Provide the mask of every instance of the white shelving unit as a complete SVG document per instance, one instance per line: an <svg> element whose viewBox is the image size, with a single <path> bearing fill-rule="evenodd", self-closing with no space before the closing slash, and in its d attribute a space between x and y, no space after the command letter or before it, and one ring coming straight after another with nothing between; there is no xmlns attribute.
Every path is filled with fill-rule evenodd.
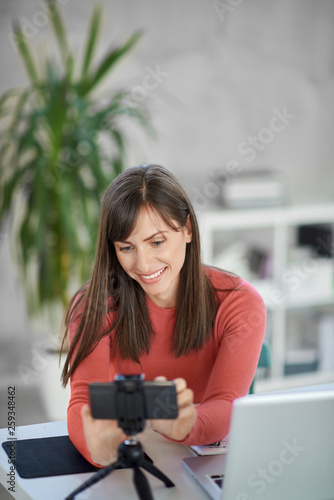
<svg viewBox="0 0 334 500"><path fill-rule="evenodd" d="M272 378L282 378L284 374L287 310L294 308L310 308L334 304L334 287L323 291L312 289L305 293L290 293L286 283L283 278L288 268L288 252L290 243L289 236L294 228L304 225L319 224L334 224L334 204L321 204L319 205L291 206L282 207L241 210L218 209L206 211L201 211L197 214L200 228L202 246L203 260L207 264L215 265L214 242L218 234L224 232L238 232L240 237L240 232L260 229L269 231L272 239L271 245L272 251L272 281L265 281L263 288L260 282L253 285L259 290L265 301L268 310L272 315L272 332L271 341L273 362L272 369ZM232 271L238 274L238 269L229 269ZM316 264L316 254L312 263ZM334 265L333 267L333 285L334 283Z"/></svg>

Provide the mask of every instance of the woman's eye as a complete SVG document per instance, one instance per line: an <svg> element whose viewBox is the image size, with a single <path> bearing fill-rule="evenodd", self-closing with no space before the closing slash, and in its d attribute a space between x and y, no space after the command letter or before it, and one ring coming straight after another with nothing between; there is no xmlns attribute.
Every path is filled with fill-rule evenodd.
<svg viewBox="0 0 334 500"><path fill-rule="evenodd" d="M132 248L131 246L127 246L125 247L120 247L120 251L127 252L129 252Z"/></svg>
<svg viewBox="0 0 334 500"><path fill-rule="evenodd" d="M160 241L155 241L151 244L153 244L153 246L157 247L164 243L164 240L158 240Z"/></svg>

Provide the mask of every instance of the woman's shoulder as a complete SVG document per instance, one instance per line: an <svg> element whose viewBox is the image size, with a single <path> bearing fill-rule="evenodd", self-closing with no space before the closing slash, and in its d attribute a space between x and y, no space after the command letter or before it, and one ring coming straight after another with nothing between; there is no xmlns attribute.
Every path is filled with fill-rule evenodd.
<svg viewBox="0 0 334 500"><path fill-rule="evenodd" d="M246 283L240 277L232 273L222 269L210 266L205 266L204 269L206 274L210 280L214 288L218 290L220 289L224 290L233 289L239 287L242 283Z"/></svg>
<svg viewBox="0 0 334 500"><path fill-rule="evenodd" d="M253 285L244 279L235 274L215 267L205 266L205 272L209 278L218 296L222 295L221 299L223 300L230 292L235 291L246 291L252 295L255 300L262 302L263 300L260 294Z"/></svg>

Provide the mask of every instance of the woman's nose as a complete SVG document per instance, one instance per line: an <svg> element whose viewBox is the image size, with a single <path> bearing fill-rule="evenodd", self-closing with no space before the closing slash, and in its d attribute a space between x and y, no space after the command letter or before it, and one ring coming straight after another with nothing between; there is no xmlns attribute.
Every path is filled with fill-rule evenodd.
<svg viewBox="0 0 334 500"><path fill-rule="evenodd" d="M146 274L151 271L152 271L151 266L151 264L152 260L149 251L137 250L137 257L136 264L137 272L140 274Z"/></svg>

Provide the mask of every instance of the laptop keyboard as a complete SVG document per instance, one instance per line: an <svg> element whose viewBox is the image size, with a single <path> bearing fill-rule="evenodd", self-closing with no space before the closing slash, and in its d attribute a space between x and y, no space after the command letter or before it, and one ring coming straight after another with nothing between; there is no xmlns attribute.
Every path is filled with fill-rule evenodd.
<svg viewBox="0 0 334 500"><path fill-rule="evenodd" d="M210 478L218 487L218 488L222 489L223 483L224 474L219 475L217 474L213 475L211 475Z"/></svg>

